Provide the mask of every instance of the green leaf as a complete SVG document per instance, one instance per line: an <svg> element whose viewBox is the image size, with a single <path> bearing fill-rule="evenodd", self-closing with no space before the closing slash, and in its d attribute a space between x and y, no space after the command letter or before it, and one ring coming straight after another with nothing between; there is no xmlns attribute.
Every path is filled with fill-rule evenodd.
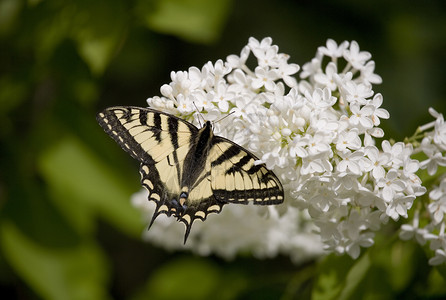
<svg viewBox="0 0 446 300"><path fill-rule="evenodd" d="M25 82L22 78L15 78L11 76L6 75L1 77L0 78L0 103L2 104L0 108L0 115L3 119L3 116L7 114L25 101L29 93L28 88Z"/></svg>
<svg viewBox="0 0 446 300"><path fill-rule="evenodd" d="M106 290L107 276L107 264L97 245L91 242L79 244L75 246L67 247L45 247L27 237L12 223L8 221L3 221L0 225L0 236L1 246L6 259L13 269L44 299L108 299Z"/></svg>
<svg viewBox="0 0 446 300"><path fill-rule="evenodd" d="M77 44L79 53L89 67L93 74L98 75L102 74L115 54L126 35L128 23L128 12L123 1L117 0L101 0L97 1L88 1L78 2L77 5L82 4L76 12L74 19L75 26L72 27L72 35Z"/></svg>
<svg viewBox="0 0 446 300"><path fill-rule="evenodd" d="M91 228L92 217L97 214L101 216L128 234L139 237L143 227L140 212L131 206L130 197L134 191L120 179L120 174L114 174L111 168L106 165L85 145L75 137L71 136L63 139L45 151L39 159L39 169L50 187L57 205L78 228L87 231Z"/></svg>
<svg viewBox="0 0 446 300"><path fill-rule="evenodd" d="M201 259L178 259L164 265L153 273L144 289L137 294L132 300L141 300L146 299L157 300L182 299L186 300L191 299L197 300L202 299L221 299L218 293L220 278L219 270L207 260Z"/></svg>
<svg viewBox="0 0 446 300"><path fill-rule="evenodd" d="M341 256L330 255L325 258L319 266L318 271L318 276L316 280L315 285L312 292L312 299L318 300L319 299L338 299L342 291L345 286L345 279L350 269L354 262L352 259L345 255Z"/></svg>
<svg viewBox="0 0 446 300"><path fill-rule="evenodd" d="M371 261L368 253L366 253L358 259L349 271L345 280L345 285L340 295L339 299L355 299L351 297L354 293L365 277L371 266Z"/></svg>
<svg viewBox="0 0 446 300"><path fill-rule="evenodd" d="M44 61L66 40L73 40L76 44L78 53L88 66L91 72L95 75L101 75L119 49L127 34L129 13L126 9L124 2L119 0L99 0L95 1L69 1L65 2L53 1L44 1L39 9L31 10L36 14L36 18L40 17L39 26L29 23L30 29L37 31L33 36L36 54L38 61ZM41 16L43 13L45 17Z"/></svg>
<svg viewBox="0 0 446 300"><path fill-rule="evenodd" d="M12 0L4 0L0 2L0 36L4 36L11 32L15 24L19 18L21 8L22 10L23 3L22 1Z"/></svg>
<svg viewBox="0 0 446 300"><path fill-rule="evenodd" d="M86 62L93 74L97 75L101 75L110 61L112 57L116 50L117 44L119 41L119 37L113 31L110 33L102 35L93 31L91 28L86 28L85 30L76 34L75 38L77 42L79 52L84 61Z"/></svg>
<svg viewBox="0 0 446 300"><path fill-rule="evenodd" d="M162 0L155 3L155 7L147 6L144 0L139 0L138 11L149 28L158 32L172 34L190 41L204 43L213 43L220 35L229 12L232 0L216 0L212 1L204 0Z"/></svg>
<svg viewBox="0 0 446 300"><path fill-rule="evenodd" d="M441 265L431 269L427 282L427 284L424 288L423 290L423 294L426 298L430 297L431 298L435 298L439 299L446 294L445 275L446 268L443 263L443 265Z"/></svg>
<svg viewBox="0 0 446 300"><path fill-rule="evenodd" d="M442 277L445 282L446 282L446 265L443 264L438 266L437 265L436 269L438 272L438 274Z"/></svg>
<svg viewBox="0 0 446 300"><path fill-rule="evenodd" d="M384 267L389 275L389 278L388 282L394 291L403 291L409 285L411 280L413 280L416 270L416 264L413 263L417 258L415 254L415 244L410 241L405 241L397 240L389 246L391 248L384 248L378 253L379 257L373 257L374 264L375 266L380 265L384 270Z"/></svg>
<svg viewBox="0 0 446 300"><path fill-rule="evenodd" d="M354 261L346 255L340 256L331 255L324 259L324 260L319 267L319 275L316 281L315 287L313 288L312 299L355 299L351 296L355 294L358 287L362 282L370 268L371 264L369 255L367 253L358 259L359 260Z"/></svg>

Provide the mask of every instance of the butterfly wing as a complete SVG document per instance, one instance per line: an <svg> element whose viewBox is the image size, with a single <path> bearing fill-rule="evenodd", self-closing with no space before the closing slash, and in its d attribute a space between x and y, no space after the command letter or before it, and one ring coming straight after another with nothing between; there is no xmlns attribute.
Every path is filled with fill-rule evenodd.
<svg viewBox="0 0 446 300"><path fill-rule="evenodd" d="M186 121L169 114L148 108L126 107L111 107L98 114L97 119L99 123L110 136L126 151L134 158L141 162L140 168L141 180L142 185L149 191L149 200L155 201L156 207L150 226L158 216L163 213L169 216L173 215L186 225L185 242L189 234L192 224L195 219L205 220L209 213L219 213L225 203L217 201L213 195L210 183L210 163L205 163L203 168L194 168L190 169L198 174L191 174L184 170L185 162L190 151L196 147L199 136L198 128ZM189 187L187 200L182 204L180 200L183 191L182 185L184 175L199 178Z"/></svg>
<svg viewBox="0 0 446 300"><path fill-rule="evenodd" d="M150 193L149 200L153 200L157 205L157 209L153 219L160 213L170 214L175 211L175 207L170 204L171 200L180 194L180 181L182 172L183 162L190 149L190 142L199 130L189 123L172 115L148 108L126 107L111 107L98 114L97 119L99 123L110 136L126 151L134 158L141 162L140 171L142 184Z"/></svg>
<svg viewBox="0 0 446 300"><path fill-rule="evenodd" d="M255 163L258 159L255 155L231 141L215 135L209 157L211 164L211 184L214 196L218 201L223 202L246 204L251 202L257 205L262 205L279 204L283 202L284 198L283 188L279 180L273 172L267 169L265 165Z"/></svg>

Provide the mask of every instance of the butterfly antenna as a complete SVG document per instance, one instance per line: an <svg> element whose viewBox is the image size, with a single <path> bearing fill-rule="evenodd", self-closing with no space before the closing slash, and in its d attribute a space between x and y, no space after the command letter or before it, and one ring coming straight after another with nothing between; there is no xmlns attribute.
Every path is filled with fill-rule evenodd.
<svg viewBox="0 0 446 300"><path fill-rule="evenodd" d="M193 104L195 106L196 110L196 112L200 115L203 122L204 123L205 123L205 119L199 110L194 101ZM203 125L203 123L202 125L200 120L199 118L200 127L204 126Z"/></svg>
<svg viewBox="0 0 446 300"><path fill-rule="evenodd" d="M215 123L219 122L223 120L228 117L234 113L234 111L233 111L229 113L218 120L213 123Z"/></svg>

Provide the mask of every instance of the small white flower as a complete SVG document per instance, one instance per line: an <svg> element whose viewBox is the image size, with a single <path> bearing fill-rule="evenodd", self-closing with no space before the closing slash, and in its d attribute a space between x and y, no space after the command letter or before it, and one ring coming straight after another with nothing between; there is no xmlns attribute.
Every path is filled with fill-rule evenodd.
<svg viewBox="0 0 446 300"><path fill-rule="evenodd" d="M430 199L434 200L434 201L438 200L446 194L446 179L444 176L441 181L439 186L432 189L430 193L429 194Z"/></svg>
<svg viewBox="0 0 446 300"><path fill-rule="evenodd" d="M404 144L400 142L396 143L392 146L388 140L384 140L382 143L382 148L384 152L384 153L388 153L390 156L390 163L391 161L393 167L398 168L403 165L404 157L403 153L404 151Z"/></svg>
<svg viewBox="0 0 446 300"><path fill-rule="evenodd" d="M390 161L390 157L389 153L384 153L379 151L377 147L373 146L370 146L365 149L365 152L370 162L366 169L368 172L372 171L372 176L377 180L384 177L385 175L385 171L384 166L388 166L388 165Z"/></svg>
<svg viewBox="0 0 446 300"><path fill-rule="evenodd" d="M180 113L186 115L191 113L195 111L195 108L193 104L194 102L180 94L176 97L177 101L177 108Z"/></svg>
<svg viewBox="0 0 446 300"><path fill-rule="evenodd" d="M339 155L343 160L340 161L337 166L337 170L340 172L351 172L358 175L361 174L361 167L360 162L363 158L365 154L361 151L355 151L353 152L340 152Z"/></svg>
<svg viewBox="0 0 446 300"><path fill-rule="evenodd" d="M256 76L253 80L251 84L254 89L258 89L262 87L266 87L264 88L269 91L274 91L274 90L276 86L275 80L279 79L278 78L278 73L274 70L267 70L261 67L256 67L255 72Z"/></svg>
<svg viewBox="0 0 446 300"><path fill-rule="evenodd" d="M350 123L352 126L356 126L360 125L364 128L372 128L373 126L373 122L370 116L373 112L369 107L365 106L361 108L358 104L352 104L350 107L352 114L349 119Z"/></svg>
<svg viewBox="0 0 446 300"><path fill-rule="evenodd" d="M438 166L446 166L446 156L444 156L441 152L437 152L431 156L430 157L430 158L420 163L420 167L421 169L425 169L427 168L429 176L430 175L434 175L437 171Z"/></svg>
<svg viewBox="0 0 446 300"><path fill-rule="evenodd" d="M360 149L361 145L361 141L359 137L358 131L355 129L349 130L351 131L345 132L345 131L340 133L337 138L336 145L336 149L339 151L344 152L348 151L347 149L353 150L357 150Z"/></svg>
<svg viewBox="0 0 446 300"><path fill-rule="evenodd" d="M274 45L271 46L266 48L253 48L252 51L258 60L259 66L263 68L274 67L278 67L279 65L278 47Z"/></svg>
<svg viewBox="0 0 446 300"><path fill-rule="evenodd" d="M336 98L332 97L330 89L326 88L322 89L315 89L312 94L308 91L305 92L305 98L312 104L317 108L321 109L325 109L329 107L332 107L336 102Z"/></svg>
<svg viewBox="0 0 446 300"><path fill-rule="evenodd" d="M201 72L195 67L190 67L190 74L196 74L196 76L192 76L189 79L189 73L184 71L175 72L171 72L171 80L172 94L175 96L181 95L186 98L193 90L201 86L201 75L197 75Z"/></svg>
<svg viewBox="0 0 446 300"><path fill-rule="evenodd" d="M368 103L367 99L373 95L373 90L372 92L371 86L361 83L356 83L352 81L350 81L345 83L342 87L343 91L345 94L345 99L350 103L358 106L360 105L364 105L368 104Z"/></svg>
<svg viewBox="0 0 446 300"><path fill-rule="evenodd" d="M373 111L371 115L371 118L375 126L379 126L380 124L380 118L383 119L387 119L391 116L390 115L388 111L379 107L382 105L383 99L381 94L376 94L373 98L373 100L368 104L372 107L371 108Z"/></svg>
<svg viewBox="0 0 446 300"><path fill-rule="evenodd" d="M378 75L374 73L375 67L375 62L373 61L368 61L365 66L361 69L361 74L360 76L363 82L370 84L381 84L382 82L382 78Z"/></svg>
<svg viewBox="0 0 446 300"><path fill-rule="evenodd" d="M390 169L384 178L380 178L377 183L378 187L382 188L382 197L388 202L392 202L390 201L395 200L395 195L400 192L404 190L406 186L405 182L400 179L397 170L393 169Z"/></svg>
<svg viewBox="0 0 446 300"><path fill-rule="evenodd" d="M408 240L414 238L415 238L417 242L421 245L422 245L426 244L426 240L425 237L427 233L426 229L419 228L408 224L403 224L401 227L401 231L399 235L399 237L403 240Z"/></svg>
<svg viewBox="0 0 446 300"><path fill-rule="evenodd" d="M324 46L318 47L318 52L319 52L323 55L328 56L334 58L342 57L349 44L347 41L342 42L339 46L337 44L333 39L328 39L324 48Z"/></svg>
<svg viewBox="0 0 446 300"><path fill-rule="evenodd" d="M258 40L253 37L250 37L248 41L248 47L253 50L255 49L258 50L262 50L264 51L268 49L272 46L272 39L271 37L267 37L263 39L259 42Z"/></svg>
<svg viewBox="0 0 446 300"><path fill-rule="evenodd" d="M419 170L420 166L420 164L418 160L410 159L406 159L403 164L403 169L402 171L404 176L409 177L410 177Z"/></svg>
<svg viewBox="0 0 446 300"><path fill-rule="evenodd" d="M436 145L444 151L446 150L446 123L444 122L443 115L439 114L435 123L435 128L434 135L433 139Z"/></svg>
<svg viewBox="0 0 446 300"><path fill-rule="evenodd" d="M231 80L229 85L228 90L238 95L246 95L246 98L251 98L255 96L253 95L256 95L252 89L251 90L252 77L248 76L246 73L239 69L236 69L230 76Z"/></svg>
<svg viewBox="0 0 446 300"><path fill-rule="evenodd" d="M442 249L437 249L435 252L435 256L429 259L429 264L434 266L442 264L446 262L446 251Z"/></svg>
<svg viewBox="0 0 446 300"><path fill-rule="evenodd" d="M353 259L357 259L359 257L360 251L360 247L367 247L365 248L371 247L374 243L373 239L374 235L372 232L362 233L357 239L351 241L346 247L346 251Z"/></svg>
<svg viewBox="0 0 446 300"><path fill-rule="evenodd" d="M360 70L364 67L366 61L367 61L371 58L371 54L368 52L364 51L360 51L359 46L356 41L352 41L350 44L350 48L345 50L343 55L344 57L355 69Z"/></svg>
<svg viewBox="0 0 446 300"><path fill-rule="evenodd" d="M282 80L288 85L286 86L292 87L292 88L297 86L297 81L294 76L290 76L298 72L300 68L300 66L296 64L288 64L285 59L281 59L279 63L278 69L277 71Z"/></svg>
<svg viewBox="0 0 446 300"><path fill-rule="evenodd" d="M352 240L356 240L359 238L361 231L365 230L367 229L364 218L360 214L357 210L352 210L350 214L346 220L342 224L342 226L347 233L347 236Z"/></svg>
<svg viewBox="0 0 446 300"><path fill-rule="evenodd" d="M199 79L204 78L204 82L209 86L215 86L227 75L232 71L232 68L226 63L219 59L215 64L209 62L203 66L202 71L202 76L199 72L197 68L193 69L194 72L191 74L190 78L196 81L201 80ZM196 76L191 76L194 75Z"/></svg>
<svg viewBox="0 0 446 300"><path fill-rule="evenodd" d="M229 108L229 102L233 102L235 95L234 93L229 91L228 89L228 85L226 84L222 81L220 81L214 89L214 91L211 91L210 94L212 98L212 102L216 102L218 107L219 108L221 112L228 112Z"/></svg>
<svg viewBox="0 0 446 300"><path fill-rule="evenodd" d="M328 87L331 91L335 91L337 88L336 81L335 83L333 76L338 73L337 72L337 66L335 63L331 62L326 66L325 73L319 73L315 74L314 78L316 82L322 86L324 86Z"/></svg>
<svg viewBox="0 0 446 300"><path fill-rule="evenodd" d="M305 63L302 67L302 71L300 75L301 78L307 78L312 75L317 74L321 67L321 60L317 58L314 58L310 61L312 62Z"/></svg>
<svg viewBox="0 0 446 300"><path fill-rule="evenodd" d="M446 224L444 222L439 225L441 226L435 226L431 227L431 232L427 232L425 235L426 240L429 240L430 242L429 248L434 251L438 249L442 249L445 250L446 248L446 236L444 231L445 229ZM432 228L438 229L439 232L433 232ZM425 227L429 228L431 224ZM437 228L440 227L439 229Z"/></svg>
<svg viewBox="0 0 446 300"><path fill-rule="evenodd" d="M325 133L319 132L312 136L308 136L308 143L307 150L310 156L311 155L317 155L324 152L329 151L330 147L329 144L330 141L329 136L328 137Z"/></svg>
<svg viewBox="0 0 446 300"><path fill-rule="evenodd" d="M398 220L400 216L406 218L408 217L407 212L408 209L410 209L415 198L414 196L405 196L399 195L397 194L389 204L387 207L386 212L387 215L396 221L397 220Z"/></svg>
<svg viewBox="0 0 446 300"><path fill-rule="evenodd" d="M325 153L320 153L315 155L311 155L302 158L302 164L300 172L303 175L307 175L307 174L328 172L332 171L332 166L326 157Z"/></svg>
<svg viewBox="0 0 446 300"><path fill-rule="evenodd" d="M160 91L163 96L167 98L172 99L174 98L173 92L173 88L169 85L167 84L165 84L161 86Z"/></svg>
<svg viewBox="0 0 446 300"><path fill-rule="evenodd" d="M213 98L214 95L210 93L205 93L201 91L195 91L190 99L191 100L193 101L194 107L198 108L199 111L205 110L209 112L216 108L215 107L215 106L212 102Z"/></svg>
<svg viewBox="0 0 446 300"><path fill-rule="evenodd" d="M433 140L431 136L425 136L422 140L420 146L419 145L419 150L423 152L429 157L433 156L438 150L438 148L433 142Z"/></svg>
<svg viewBox="0 0 446 300"><path fill-rule="evenodd" d="M227 58L228 66L234 69L241 68L243 68L249 56L250 52L250 48L247 46L245 46L241 51L241 52L240 56L234 55L229 55Z"/></svg>

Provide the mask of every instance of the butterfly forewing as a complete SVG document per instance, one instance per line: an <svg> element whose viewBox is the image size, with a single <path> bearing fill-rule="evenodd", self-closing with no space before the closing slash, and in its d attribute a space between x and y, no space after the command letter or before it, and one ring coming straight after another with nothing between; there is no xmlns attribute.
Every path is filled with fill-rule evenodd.
<svg viewBox="0 0 446 300"><path fill-rule="evenodd" d="M262 205L283 203L283 189L277 177L263 165L255 164L256 158L253 154L227 139L213 135L211 123L207 122L201 130L190 123L175 116L148 108L126 107L111 107L98 114L97 120L104 129L123 149L140 162L141 183L149 192L149 200L155 201L156 207L151 224L159 214L173 215L186 225L185 242L195 219L205 220L209 213L219 213L225 203L237 203L246 204L250 202Z"/></svg>
<svg viewBox="0 0 446 300"><path fill-rule="evenodd" d="M199 131L196 127L182 120L178 122L178 118L155 110L132 107L111 107L98 114L97 118L98 122L111 137L126 151L133 157L141 162L152 163L163 159L170 154L180 146L189 146L190 137ZM169 128L175 129L176 135L172 137ZM180 125L177 128L175 122Z"/></svg>
<svg viewBox="0 0 446 300"><path fill-rule="evenodd" d="M176 210L170 204L171 200L180 194L180 182L182 171L182 164L189 150L191 137L195 136L198 131L196 127L171 115L154 110L131 107L111 107L98 114L98 122L121 146L135 158L141 162L140 172L142 185L149 191L149 199L155 201L158 213L165 213L169 215Z"/></svg>

